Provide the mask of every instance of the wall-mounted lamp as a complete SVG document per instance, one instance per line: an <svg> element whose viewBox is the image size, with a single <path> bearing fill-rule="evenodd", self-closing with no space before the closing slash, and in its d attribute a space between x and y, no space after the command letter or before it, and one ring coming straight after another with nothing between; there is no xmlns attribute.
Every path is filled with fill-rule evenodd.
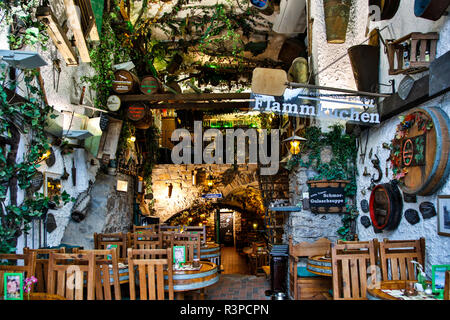
<svg viewBox="0 0 450 320"><path fill-rule="evenodd" d="M287 149L292 155L296 155L300 153L302 148L302 142L307 141L305 138L294 135L293 136L282 141L284 142Z"/></svg>
<svg viewBox="0 0 450 320"><path fill-rule="evenodd" d="M129 143L130 142L135 142L136 140L136 138L133 134L131 137L127 139Z"/></svg>
<svg viewBox="0 0 450 320"><path fill-rule="evenodd" d="M214 182L214 178L211 174L207 177L206 182L207 186L211 188L212 186L213 188Z"/></svg>
<svg viewBox="0 0 450 320"><path fill-rule="evenodd" d="M193 170L192 173L192 185L195 186L197 185L197 170Z"/></svg>

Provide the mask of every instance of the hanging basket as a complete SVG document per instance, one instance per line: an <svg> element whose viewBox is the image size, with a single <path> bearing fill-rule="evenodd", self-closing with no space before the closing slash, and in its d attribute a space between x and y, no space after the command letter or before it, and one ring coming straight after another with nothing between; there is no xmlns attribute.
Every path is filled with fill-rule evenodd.
<svg viewBox="0 0 450 320"><path fill-rule="evenodd" d="M349 48L348 51L355 80L357 87L359 91L372 92L377 92L377 86L379 78L380 50L379 46L365 45L357 45Z"/></svg>

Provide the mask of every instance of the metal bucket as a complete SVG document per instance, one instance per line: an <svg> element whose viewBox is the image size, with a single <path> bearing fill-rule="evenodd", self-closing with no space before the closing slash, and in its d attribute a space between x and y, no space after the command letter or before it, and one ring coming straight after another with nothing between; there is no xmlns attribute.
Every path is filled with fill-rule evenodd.
<svg viewBox="0 0 450 320"><path fill-rule="evenodd" d="M380 48L376 46L366 45L359 45L348 48L348 52L352 67L355 80L359 91L372 92L376 92L379 79L380 50Z"/></svg>
<svg viewBox="0 0 450 320"><path fill-rule="evenodd" d="M330 43L339 44L344 43L346 39L346 35L350 12L351 0L323 0L325 18L326 28L327 42Z"/></svg>

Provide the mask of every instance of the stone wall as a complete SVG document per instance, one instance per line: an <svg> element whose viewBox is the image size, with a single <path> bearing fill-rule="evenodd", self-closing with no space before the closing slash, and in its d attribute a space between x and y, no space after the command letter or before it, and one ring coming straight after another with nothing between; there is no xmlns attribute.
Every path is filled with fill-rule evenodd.
<svg viewBox="0 0 450 320"><path fill-rule="evenodd" d="M99 173L91 192L91 200L88 208L88 212L85 219L80 222L76 222L70 219L64 232L61 242L70 245L80 245L87 249L94 249L93 236L94 233L107 233L128 232L133 223L133 217L134 187L133 178L123 174L119 174L112 176L107 174ZM116 187L118 179L128 181L128 192L117 191Z"/></svg>
<svg viewBox="0 0 450 320"><path fill-rule="evenodd" d="M257 165L239 165L237 172L233 173L232 165L197 165L194 164L190 165L156 165L152 171L153 193L153 197L155 200L154 208L156 212L156 216L160 217L161 222L165 221L175 214L206 201L216 201L214 200L206 200L201 197L204 192L205 182L205 177L212 173L216 180L214 189L209 193L222 193L224 198L228 196L233 190L244 187L248 185L257 186L258 181L257 174ZM192 184L192 171L198 170L196 186ZM172 193L170 199L168 192L169 188L169 184L172 184ZM225 180L219 181L225 177ZM201 170L207 170L202 172Z"/></svg>
<svg viewBox="0 0 450 320"><path fill-rule="evenodd" d="M313 213L309 210L304 209L298 212L286 213L287 217L285 227L285 231L283 235L283 242L288 243L289 236L292 236L294 244L302 241L313 242L320 238L324 237L333 241L338 239L337 229L342 226L341 218L341 214L319 214ZM289 176L290 205L295 206L302 201L303 193L309 191L307 183L308 179L313 177L315 173L312 170L300 167L296 167L291 172ZM330 163L332 156L331 148L327 147L321 151L321 158L324 163ZM307 154L302 160L307 161Z"/></svg>

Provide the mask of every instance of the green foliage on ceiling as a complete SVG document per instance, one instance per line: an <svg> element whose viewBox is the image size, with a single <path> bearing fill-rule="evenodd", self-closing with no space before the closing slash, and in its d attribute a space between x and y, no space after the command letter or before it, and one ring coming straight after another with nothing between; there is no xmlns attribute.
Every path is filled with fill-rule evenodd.
<svg viewBox="0 0 450 320"><path fill-rule="evenodd" d="M356 175L356 171L357 149L355 136L343 133L344 127L340 124L331 126L331 131L325 133L318 127L312 126L305 129L304 137L308 140L304 142L304 148L300 154L292 156L286 167L289 171L298 166L314 169L317 173L313 180L350 180L345 189L345 195L347 198L354 198L357 192ZM336 231L344 240L352 240L353 235L349 233L351 225L358 215L356 205L350 204L347 199L346 207L347 211L342 218L343 226ZM331 147L333 156L329 163L322 162L321 155L321 151L326 147ZM308 154L308 160L304 161L301 156Z"/></svg>

